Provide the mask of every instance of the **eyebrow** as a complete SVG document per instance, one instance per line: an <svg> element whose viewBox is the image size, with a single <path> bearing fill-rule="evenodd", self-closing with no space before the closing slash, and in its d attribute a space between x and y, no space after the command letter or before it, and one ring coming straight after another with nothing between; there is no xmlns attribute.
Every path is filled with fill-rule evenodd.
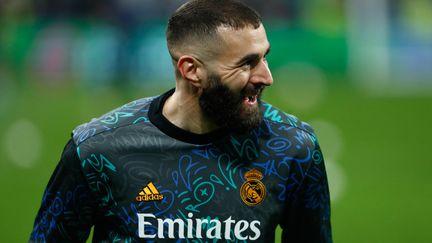
<svg viewBox="0 0 432 243"><path fill-rule="evenodd" d="M247 62L254 61L258 60L260 57L260 55L256 53L251 53L253 54L249 54L240 59L235 65L239 65L243 64ZM270 47L269 47L264 55L265 56L269 54L270 52Z"/></svg>

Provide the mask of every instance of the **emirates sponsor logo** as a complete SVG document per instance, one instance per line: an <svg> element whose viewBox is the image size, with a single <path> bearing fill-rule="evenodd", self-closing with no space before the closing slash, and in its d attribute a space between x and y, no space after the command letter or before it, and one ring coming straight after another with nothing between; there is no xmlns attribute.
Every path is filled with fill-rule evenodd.
<svg viewBox="0 0 432 243"><path fill-rule="evenodd" d="M199 239L203 238L212 239L221 239L232 240L234 237L238 240L247 240L251 241L256 240L260 237L261 233L259 226L261 225L261 221L255 220L250 222L245 220L235 220L230 217L224 220L214 219L205 219L193 218L193 213L189 213L187 220L179 219L167 219L156 218L155 214L147 213L137 213L138 219L138 232L140 238L151 239L163 239L167 238L172 239ZM150 233L146 228L150 228L154 229L156 226L157 232Z"/></svg>

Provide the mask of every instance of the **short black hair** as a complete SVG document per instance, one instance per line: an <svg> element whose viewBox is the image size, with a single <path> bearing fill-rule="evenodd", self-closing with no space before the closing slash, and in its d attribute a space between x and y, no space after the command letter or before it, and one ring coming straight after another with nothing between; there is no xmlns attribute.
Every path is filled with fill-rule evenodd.
<svg viewBox="0 0 432 243"><path fill-rule="evenodd" d="M191 0L180 7L170 18L167 26L166 33L167 42L169 51L173 55L172 49L176 46L192 39L204 41L208 38L215 38L218 27L222 26L236 29L242 29L248 27L259 28L262 22L260 15L253 9L240 2L232 0Z"/></svg>

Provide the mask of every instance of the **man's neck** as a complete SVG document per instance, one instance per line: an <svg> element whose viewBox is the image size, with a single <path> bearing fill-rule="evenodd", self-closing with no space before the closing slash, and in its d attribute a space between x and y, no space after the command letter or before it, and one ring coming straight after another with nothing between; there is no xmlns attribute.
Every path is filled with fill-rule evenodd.
<svg viewBox="0 0 432 243"><path fill-rule="evenodd" d="M199 104L199 95L197 94L192 95L187 92L183 92L177 90L168 98L163 106L162 112L163 116L173 124L178 127L182 129L193 133L200 134L204 134L213 131L218 127L214 123L210 122L203 114Z"/></svg>

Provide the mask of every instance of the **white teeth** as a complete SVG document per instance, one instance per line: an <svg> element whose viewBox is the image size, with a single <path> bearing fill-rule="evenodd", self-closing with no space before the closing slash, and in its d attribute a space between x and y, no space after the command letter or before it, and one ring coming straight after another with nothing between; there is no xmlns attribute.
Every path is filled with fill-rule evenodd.
<svg viewBox="0 0 432 243"><path fill-rule="evenodd" d="M257 100L257 97L255 96L248 96L247 98L248 102L253 103Z"/></svg>
<svg viewBox="0 0 432 243"><path fill-rule="evenodd" d="M255 95L251 96L246 96L245 95L244 100L248 102L253 103L257 100L257 96Z"/></svg>

